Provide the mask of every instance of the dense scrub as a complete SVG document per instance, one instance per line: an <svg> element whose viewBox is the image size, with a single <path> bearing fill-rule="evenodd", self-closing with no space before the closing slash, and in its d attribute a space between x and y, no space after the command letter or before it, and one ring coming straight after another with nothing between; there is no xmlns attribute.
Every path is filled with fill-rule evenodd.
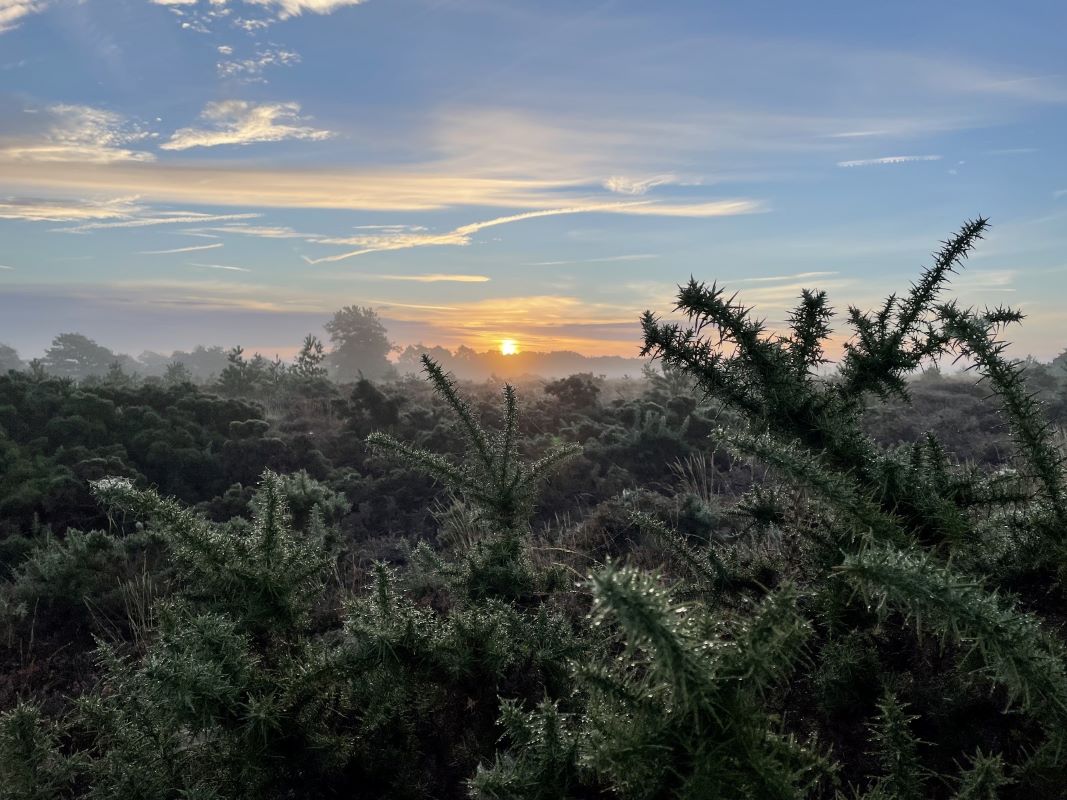
<svg viewBox="0 0 1067 800"><path fill-rule="evenodd" d="M474 797L479 798L1055 798L1067 781L1067 660L1063 628L1067 498L1060 436L1065 380L1055 370L1006 360L998 337L1019 316L1008 309L964 310L940 296L986 226L981 219L962 228L909 291L872 313L848 311L853 335L834 376L821 376L831 311L822 292L805 292L785 334L772 334L722 289L694 281L679 291L679 322L644 317L645 351L663 367L640 382L603 382L588 374L529 388L459 385L431 359L423 363L429 382L357 383L343 394L313 371L289 383L267 408L177 386L82 386L32 373L0 377L2 551L9 577L0 588L0 634L6 672L0 691L0 798ZM959 354L985 379L982 387L920 369Z"/></svg>

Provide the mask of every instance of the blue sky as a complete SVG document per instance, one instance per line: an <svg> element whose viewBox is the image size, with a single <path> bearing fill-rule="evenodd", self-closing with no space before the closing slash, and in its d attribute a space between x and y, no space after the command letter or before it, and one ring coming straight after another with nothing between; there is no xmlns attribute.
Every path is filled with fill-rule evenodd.
<svg viewBox="0 0 1067 800"><path fill-rule="evenodd" d="M955 285L965 303L1019 305L1030 317L1014 334L1018 352L1051 357L1067 346L1067 46L1067 4L1057 2L793 3L451 0L0 0L0 339L33 356L59 331L78 330L124 353L218 343L285 355L342 304L379 307L395 340L490 348L511 337L525 349L632 355L638 347L637 317L646 307L668 310L675 285L691 276L724 282L777 324L803 287L827 288L838 307L869 304L908 285L937 243L969 216L991 216L994 230Z"/></svg>

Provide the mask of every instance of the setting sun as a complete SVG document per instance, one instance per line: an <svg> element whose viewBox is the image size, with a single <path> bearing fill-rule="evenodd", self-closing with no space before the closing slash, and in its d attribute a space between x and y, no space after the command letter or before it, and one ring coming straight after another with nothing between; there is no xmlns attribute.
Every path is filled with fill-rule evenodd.
<svg viewBox="0 0 1067 800"><path fill-rule="evenodd" d="M512 339L504 339L500 345L500 353L506 356L515 355L519 352L517 340Z"/></svg>

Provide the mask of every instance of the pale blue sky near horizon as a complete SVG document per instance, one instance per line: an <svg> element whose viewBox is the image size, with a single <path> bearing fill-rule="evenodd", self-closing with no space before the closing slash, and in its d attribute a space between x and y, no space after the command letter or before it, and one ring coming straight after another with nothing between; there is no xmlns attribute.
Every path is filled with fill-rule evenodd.
<svg viewBox="0 0 1067 800"><path fill-rule="evenodd" d="M1029 316L1012 334L1018 353L1050 358L1067 346L1067 46L1067 5L1061 2L787 3L414 0L0 0L0 341L37 356L57 332L76 330L128 354L218 344L287 355L342 304L376 306L396 341L489 349L512 337L524 349L634 355L639 345L638 314L647 307L668 312L676 284L692 276L723 282L775 324L781 321L802 287L825 288L838 308L873 305L890 292L906 289L937 244L970 216L990 216L994 228L954 287L964 303L1017 305Z"/></svg>

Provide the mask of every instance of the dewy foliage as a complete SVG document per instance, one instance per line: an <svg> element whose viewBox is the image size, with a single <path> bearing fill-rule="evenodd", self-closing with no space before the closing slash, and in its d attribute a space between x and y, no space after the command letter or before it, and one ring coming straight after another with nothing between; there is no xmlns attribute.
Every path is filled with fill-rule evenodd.
<svg viewBox="0 0 1067 800"><path fill-rule="evenodd" d="M707 395L733 413L739 424L719 437L737 453L756 459L811 496L821 507L821 526L797 529L808 537L817 572L828 582L817 590L826 595L842 580L884 616L895 613L952 646L962 669L982 675L1044 727L1047 745L1059 756L1067 706L1067 650L1036 616L1018 611L1011 599L996 592L997 576L967 571L985 564L983 549L1006 537L1015 542L1016 572L1052 576L1057 592L1064 559L1065 491L1063 456L1055 446L1038 400L1026 389L1021 365L1008 359L996 332L1022 315L1009 309L978 312L938 301L949 280L989 226L983 218L965 224L942 248L907 295L889 297L874 314L850 307L848 317L853 330L837 375L829 380L818 375L832 315L824 293L805 291L786 335L774 334L722 288L693 280L679 292L677 307L688 324L662 322L649 311L643 320L646 353L695 377ZM950 354L968 358L999 397L1018 450L1020 474L1010 492L954 462L932 435L910 448L882 451L862 431L862 414L870 398L907 397L907 377L925 364ZM877 797L924 797L916 765L881 779L871 790ZM882 727L900 728L906 720L893 699L881 706ZM883 743L904 737L899 730L878 734ZM1011 515L991 513L1001 495ZM977 787L973 776L963 784ZM828 543L823 526L833 534Z"/></svg>
<svg viewBox="0 0 1067 800"><path fill-rule="evenodd" d="M580 450L576 445L555 446L534 462L528 463L521 458L517 437L518 415L516 393L512 386L506 384L503 390L503 430L494 434L485 430L470 405L459 396L455 381L427 356L422 357L424 369L435 390L447 403L455 414L467 446L466 457L458 464L432 452L403 444L390 436L379 432L370 435L366 441L372 448L392 455L441 482L479 512L493 533L487 541L477 543L467 558L468 592L517 598L532 588L534 581L524 557L524 540L534 502L542 482L557 466Z"/></svg>
<svg viewBox="0 0 1067 800"><path fill-rule="evenodd" d="M323 798L334 797L667 800L798 798L892 800L1062 797L1067 775L1067 654L1063 643L1065 499L1064 464L1020 365L1007 358L998 332L1021 316L1007 309L971 311L941 300L949 280L988 227L978 218L951 237L911 289L870 313L849 309L851 332L838 373L825 375L833 312L824 292L804 291L784 333L775 333L720 287L693 280L678 293L679 323L644 315L644 351L667 367L657 389L680 396L692 383L725 409L726 425L707 442L707 456L751 459L775 475L716 517L709 483L665 514L629 491L618 501L630 535L661 555L662 570L569 552L530 523L548 479L578 447L563 444L532 460L522 442L517 393L505 386L498 430L487 428L449 375L427 357L423 368L467 444L463 455L445 456L377 432L366 439L377 460L399 460L445 485L458 499L470 536L451 536L449 551L420 543L398 564L368 564L345 583L335 522L345 513L339 497L309 477L264 473L248 519L216 523L125 478L99 480L93 487L118 532L76 533L35 550L0 599L26 612L28 600L64 596L51 582L75 573L80 553L107 565L144 540L161 549L158 586L133 640L99 641L94 683L70 703L24 701L0 716L0 798ZM964 357L999 397L1017 448L1017 469L992 476L956 461L932 433L900 447L880 448L863 430L870 405L908 396L908 376L943 357ZM621 441L628 448L664 435L665 416L648 412ZM729 536L715 528L727 516L743 525ZM308 341L308 371L320 369L315 343ZM706 536L680 524L697 518Z"/></svg>
<svg viewBox="0 0 1067 800"><path fill-rule="evenodd" d="M531 464L522 461L518 452L517 429L517 403L515 389L507 384L503 390L503 431L492 434L483 429L471 407L459 396L455 381L425 354L421 359L428 377L437 392L455 412L468 446L467 457L458 465L437 454L405 445L382 433L371 434L367 441L372 447L392 453L414 467L441 481L482 511L490 523L509 533L520 533L530 514L539 483L560 463L578 451L577 445L559 445Z"/></svg>

